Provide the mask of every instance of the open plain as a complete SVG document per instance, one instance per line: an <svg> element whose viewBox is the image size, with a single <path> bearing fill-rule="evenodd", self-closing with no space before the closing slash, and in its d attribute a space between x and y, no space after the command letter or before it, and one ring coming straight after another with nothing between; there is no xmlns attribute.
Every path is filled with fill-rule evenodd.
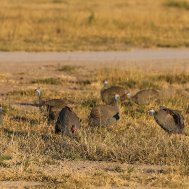
<svg viewBox="0 0 189 189"><path fill-rule="evenodd" d="M111 188L115 189L130 188L147 188L151 189L168 188L189 188L189 115L187 111L189 100L189 0L92 0L1 0L0 11L0 104L3 108L3 122L1 123L1 111L0 115L0 189L19 188L100 188ZM103 104L100 95L104 80L108 80L109 84L121 86L133 94L142 89L151 88L156 89L161 93L159 102L152 102L148 105L138 105L128 99L123 103L119 103L121 118L118 122L107 128L89 128L88 117L92 108L97 105ZM45 109L30 105L39 101L34 91L39 86L42 91L42 99L62 98L70 102L69 106L76 112L81 122L81 128L75 137L71 137L55 134L54 123L49 124L45 116ZM184 118L186 135L170 134L161 129L148 112L151 108L157 109L160 105L179 110Z"/></svg>
<svg viewBox="0 0 189 189"><path fill-rule="evenodd" d="M189 54L187 49L160 49L156 50L134 50L126 52L104 52L48 53L26 53L22 52L8 53L0 53L0 102L4 109L4 119L0 129L0 188L189 188L189 136L175 134L169 135L157 125L153 118L148 115L148 110L152 107L157 108L161 105L180 110L185 120L186 133L189 133L189 117L186 111L189 101ZM91 129L88 125L88 116L92 107L102 103L100 96L100 91L106 78L110 84L122 86L133 93L143 88L155 88L161 92L161 102L143 106L137 105L128 101L120 106L121 114L121 120L108 128ZM48 125L43 113L36 107L24 106L18 103L36 102L37 98L34 91L37 87L41 87L44 99L57 98L63 98L73 102L71 106L80 118L82 127L78 134L73 138L54 134L54 124Z"/></svg>
<svg viewBox="0 0 189 189"><path fill-rule="evenodd" d="M171 47L189 47L189 0L158 0L154 1L148 0L93 0L41 0L1 0L0 13L0 51L54 51L93 50L97 51L106 50L126 50L133 47L138 48Z"/></svg>

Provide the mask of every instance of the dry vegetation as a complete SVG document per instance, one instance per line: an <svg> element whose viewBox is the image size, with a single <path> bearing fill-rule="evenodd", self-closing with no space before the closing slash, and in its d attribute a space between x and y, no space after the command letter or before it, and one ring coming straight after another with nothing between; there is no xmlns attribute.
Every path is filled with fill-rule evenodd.
<svg viewBox="0 0 189 189"><path fill-rule="evenodd" d="M185 118L186 132L189 133L189 118L186 112L188 102L189 90L188 66L183 73L177 67L173 68L178 73L163 71L149 72L146 76L146 71L142 70L129 69L101 68L90 69L82 66L77 67L69 65L64 66L53 64L51 65L37 66L28 73L24 72L0 73L0 81L1 89L9 86L9 92L5 92L1 97L1 103L5 109L4 118L4 123L0 129L0 181L30 181L28 186L35 187L31 185L34 184L44 185L37 187L52 188L57 187L82 188L113 187L111 188L132 187L147 187L189 188L189 136L171 135L164 132L146 112L151 107L157 107L161 104L150 104L149 106L140 106L130 103L121 106L121 120L116 124L106 129L100 129L93 130L88 127L88 116L92 106L102 103L99 92L102 86L102 81L107 78L111 84L116 84L124 87L134 92L140 89L148 87L154 87L159 89L162 93L162 104L172 108L179 109ZM69 99L74 101L73 108L78 115L82 120L82 128L75 138L64 137L54 134L54 125L48 126L46 121L43 115L38 108L16 105L15 102L32 102L36 100L34 89L39 86L43 89L43 95L47 98L59 97Z"/></svg>
<svg viewBox="0 0 189 189"><path fill-rule="evenodd" d="M189 47L189 29L188 25L189 21L189 0L158 0L154 1L148 0L107 0L86 0L84 1L78 0L1 0L0 13L0 50L8 51L15 50L40 51L88 50L124 50L133 47Z"/></svg>

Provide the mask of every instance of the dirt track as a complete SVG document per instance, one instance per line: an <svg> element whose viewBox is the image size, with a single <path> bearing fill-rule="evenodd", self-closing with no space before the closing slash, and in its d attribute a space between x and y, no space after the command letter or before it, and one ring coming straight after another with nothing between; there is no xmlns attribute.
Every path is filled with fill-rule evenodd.
<svg viewBox="0 0 189 189"><path fill-rule="evenodd" d="M189 49L134 49L136 50L124 51L120 51L98 52L36 52L4 52L0 52L0 62L26 62L24 63L31 62L47 62L51 61L55 62L66 61L89 61L93 62L100 61L136 61L141 60L139 61L156 60L175 60L188 59L189 61Z"/></svg>
<svg viewBox="0 0 189 189"><path fill-rule="evenodd" d="M29 71L31 73L35 68L46 65L51 65L52 66L69 64L70 65L82 65L91 68L99 66L107 67L108 66L112 67L116 66L135 69L143 69L152 71L155 70L164 70L173 72L179 70L184 72L188 71L189 65L189 49L138 49L122 52L124 51L104 52L36 52L0 52L0 68L1 72L5 72L14 73ZM178 67L175 69L173 68Z"/></svg>

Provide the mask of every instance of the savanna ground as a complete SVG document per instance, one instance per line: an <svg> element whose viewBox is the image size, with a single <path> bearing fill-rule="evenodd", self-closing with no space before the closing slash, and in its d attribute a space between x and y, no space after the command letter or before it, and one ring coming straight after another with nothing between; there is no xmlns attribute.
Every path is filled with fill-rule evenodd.
<svg viewBox="0 0 189 189"><path fill-rule="evenodd" d="M126 50L132 47L189 47L189 0L128 0L83 0L21 0L1 0L0 13L0 51L24 50L31 51L54 51L77 50Z"/></svg>
<svg viewBox="0 0 189 189"><path fill-rule="evenodd" d="M171 135L164 132L147 113L151 107L157 108L161 105L180 110L185 119L186 131L189 135L189 118L186 112L189 94L189 68L188 59L178 60L159 59L146 61L140 60L104 61L79 61L35 62L27 63L14 60L7 62L0 59L0 102L4 109L4 122L0 129L0 188L83 188L189 188L189 136ZM126 50L130 48L179 47L189 47L189 0L126 0L96 0L92 1L88 0L1 0L0 11L0 51L41 51L104 50ZM128 101L121 105L121 120L110 128L92 130L88 125L88 116L92 107L98 104L102 104L99 93L104 79L108 80L111 85L120 85L134 93L140 89L147 88L155 88L160 90L162 99L160 103L147 106L139 106ZM44 98L64 98L72 102L70 105L80 118L82 127L77 136L73 138L59 136L54 134L54 124L48 125L43 113L38 108L19 105L19 102L33 102L37 100L34 91L37 87L41 87Z"/></svg>
<svg viewBox="0 0 189 189"><path fill-rule="evenodd" d="M189 67L188 60L154 60L147 62L141 60L130 62L126 61L110 61L96 62L53 62L13 63L6 63L1 60L0 69L0 83L1 103L5 109L4 118L4 122L0 129L0 181L1 188L17 187L42 188L152 188L189 188L189 136L181 136L176 134L170 135L163 131L155 122L153 118L149 116L147 111L152 107L157 108L161 105L180 110L185 118L186 133L189 133L189 118L186 112L189 94ZM100 97L100 91L103 79L107 79L111 85L119 85L124 87L134 93L140 89L147 88L155 88L160 90L162 98L160 104L151 104L147 106L139 106L127 101L122 106L120 103L121 115L121 120L107 129L99 128L94 130L88 127L88 116L92 107L98 104L102 104ZM54 134L54 124L48 125L43 113L37 108L28 106L22 106L17 103L22 102L34 102L37 100L34 89L41 86L44 98L64 98L72 102L70 105L80 118L82 127L79 133L73 138Z"/></svg>

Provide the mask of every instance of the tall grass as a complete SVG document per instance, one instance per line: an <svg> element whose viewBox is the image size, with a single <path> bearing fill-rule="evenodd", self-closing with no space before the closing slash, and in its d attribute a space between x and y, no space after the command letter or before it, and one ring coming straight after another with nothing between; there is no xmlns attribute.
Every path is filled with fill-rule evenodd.
<svg viewBox="0 0 189 189"><path fill-rule="evenodd" d="M79 0L61 1L63 0L52 0L26 1L20 0L16 1L12 0L2 0L0 10L0 25L1 29L0 34L0 50L8 51L13 50L42 51L86 50L125 50L131 47L176 47L183 46L187 47L189 44L189 32L188 27L189 15L188 11L182 11L182 9L170 9L170 6L186 7L187 3L182 3L179 1L158 0L154 2L147 0L142 1L136 0L130 0L126 1L122 0L115 1L111 0L107 2L97 0L93 1L87 0L83 2ZM164 6L166 2L168 6Z"/></svg>

